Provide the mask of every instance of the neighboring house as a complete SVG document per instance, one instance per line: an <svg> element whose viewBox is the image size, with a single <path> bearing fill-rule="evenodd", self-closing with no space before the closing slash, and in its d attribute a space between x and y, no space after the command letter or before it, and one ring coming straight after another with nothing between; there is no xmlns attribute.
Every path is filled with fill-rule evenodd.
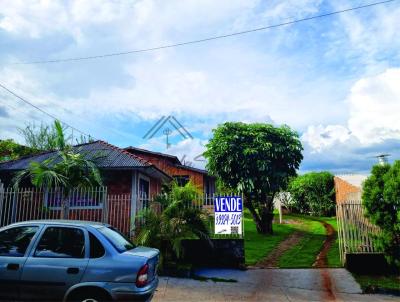
<svg viewBox="0 0 400 302"><path fill-rule="evenodd" d="M131 194L133 203L138 195L142 198L149 198L161 192L162 183L171 181L171 177L169 176L153 164L137 156L122 149L102 141L96 141L79 145L73 147L76 152L85 154L87 158L95 160L102 174L103 180L109 194ZM16 172L26 169L31 162L42 162L47 159L59 157L57 151L50 151L30 156L26 156L18 159L0 163L0 178L6 186L12 185L12 179ZM31 184L24 184L28 186Z"/></svg>
<svg viewBox="0 0 400 302"><path fill-rule="evenodd" d="M190 181L205 194L211 194L215 193L215 178L209 175L206 170L196 168L185 165L183 165L179 159L175 156L158 152L154 152L134 147L128 147L124 149L132 154L144 159L154 165L174 179L178 184L182 186Z"/></svg>
<svg viewBox="0 0 400 302"><path fill-rule="evenodd" d="M360 174L344 174L342 175L336 175L334 178L335 193L336 199L336 203L339 204L348 201L361 201L362 187L363 182L367 179L368 175Z"/></svg>

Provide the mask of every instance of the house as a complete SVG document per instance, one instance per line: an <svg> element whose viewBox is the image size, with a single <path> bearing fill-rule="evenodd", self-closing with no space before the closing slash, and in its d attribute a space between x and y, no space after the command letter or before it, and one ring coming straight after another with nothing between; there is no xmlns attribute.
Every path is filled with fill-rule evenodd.
<svg viewBox="0 0 400 302"><path fill-rule="evenodd" d="M0 226L19 221L37 219L41 219L45 216L56 219L63 218L83 220L102 221L106 222L117 228L124 233L132 235L132 232L140 222L137 218L138 213L143 209L152 206L157 208L157 204L150 205L150 200L162 191L162 185L171 182L174 178L181 186L190 180L205 193L211 194L215 192L215 180L203 170L183 165L175 156L130 147L125 150L102 141L98 141L73 146L74 151L81 154L95 162L101 173L105 188L89 188L85 191L78 190L68 196L68 205L65 206L63 195L60 188L33 188L27 179L17 191L11 188L13 178L16 172L26 169L31 162L42 162L48 159L52 159L56 162L61 159L58 151L48 151L0 163L0 180L7 189L0 196ZM45 213L40 209L46 209Z"/></svg>
<svg viewBox="0 0 400 302"><path fill-rule="evenodd" d="M84 144L74 146L73 149L78 153L83 153L89 159L95 160L96 164L100 168L104 183L107 188L109 194L131 194L133 199L137 196L148 198L161 192L162 183L171 181L171 177L157 167L153 164L125 150L100 140ZM16 172L26 169L31 162L42 162L50 158L55 158L56 162L59 156L57 151L50 151L23 157L18 159L0 163L0 178L6 187L12 184L12 179Z"/></svg>
<svg viewBox="0 0 400 302"><path fill-rule="evenodd" d="M10 188L15 173L28 167L31 162L42 162L51 158L55 161L60 160L60 156L57 151L50 151L24 157L0 163L0 180L7 189L0 195L0 226L19 221L47 218L57 219L62 218L98 221L106 222L117 228L124 233L132 235L137 215L141 209L148 207L151 198L161 192L162 184L171 182L172 178L152 163L125 150L100 140L72 147L74 151L81 154L94 161L100 170L105 188L97 188L77 189L69 195L68 206L65 207L63 195L60 188L33 188L27 179L18 190Z"/></svg>
<svg viewBox="0 0 400 302"><path fill-rule="evenodd" d="M144 159L158 168L167 174L171 177L180 185L184 185L190 181L205 194L211 194L215 193L215 179L212 175L211 177L206 170L196 168L182 164L180 160L176 156L163 153L155 152L147 150L134 147L131 146L124 149L131 154L139 157Z"/></svg>
<svg viewBox="0 0 400 302"><path fill-rule="evenodd" d="M361 201L362 187L363 182L367 179L368 175L360 174L343 174L341 175L336 175L334 178L334 182L336 203L339 204L348 201Z"/></svg>

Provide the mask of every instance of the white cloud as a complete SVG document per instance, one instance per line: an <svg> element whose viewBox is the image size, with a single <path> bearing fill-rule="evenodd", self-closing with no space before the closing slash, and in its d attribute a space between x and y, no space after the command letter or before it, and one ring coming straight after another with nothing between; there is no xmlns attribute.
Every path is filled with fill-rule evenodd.
<svg viewBox="0 0 400 302"><path fill-rule="evenodd" d="M400 68L391 68L376 76L365 78L358 81L353 87L348 100L350 107L350 118L348 122L348 126L351 132L359 139L362 144L372 144L381 142L387 139L400 139L400 125L399 121L400 107Z"/></svg>
<svg viewBox="0 0 400 302"><path fill-rule="evenodd" d="M309 126L306 132L302 137L302 140L307 143L312 147L313 151L320 152L325 149L333 147L339 143L343 143L347 141L350 137L350 132L346 127L339 125L330 125L325 127L321 125L315 126L311 125L313 126Z"/></svg>
<svg viewBox="0 0 400 302"><path fill-rule="evenodd" d="M362 68L368 73L373 74L389 67L394 55L399 60L398 50L400 46L400 32L398 31L400 16L400 7L394 3L387 3L381 5L351 12L343 13L338 16L338 21L335 22L337 30L329 32L333 35L336 42L332 45L333 55L342 55L354 60L360 60L363 64ZM332 1L332 6L336 9L345 9L350 7L348 0L342 1Z"/></svg>
<svg viewBox="0 0 400 302"><path fill-rule="evenodd" d="M400 80L400 68L391 68L382 73L370 77L362 78L354 84L346 101L349 109L349 117L347 125L309 126L307 130L302 136L302 140L310 146L314 152L321 152L328 149L332 149L338 151L338 146L345 144L350 144L354 147L368 146L385 142L387 140L393 140L400 139L400 125L399 121L400 103L400 87L398 84Z"/></svg>

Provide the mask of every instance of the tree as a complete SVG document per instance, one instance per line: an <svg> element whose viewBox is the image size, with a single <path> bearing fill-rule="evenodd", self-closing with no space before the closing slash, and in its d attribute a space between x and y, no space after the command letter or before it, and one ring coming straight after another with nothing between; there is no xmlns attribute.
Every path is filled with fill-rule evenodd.
<svg viewBox="0 0 400 302"><path fill-rule="evenodd" d="M61 122L56 119L52 125L48 125L41 123L39 127L34 124L29 124L23 129L19 129L20 134L24 137L26 145L32 149L41 151L54 150L62 150L67 146L73 144L73 139L72 135L66 135L67 127L63 126ZM91 137L88 138L81 135L81 136L75 139L77 144L80 144L92 141Z"/></svg>
<svg viewBox="0 0 400 302"><path fill-rule="evenodd" d="M330 216L335 214L335 203L334 176L329 172L310 172L292 179L289 184L287 191L288 190L292 199L291 208L293 211L301 213L305 213L317 216Z"/></svg>
<svg viewBox="0 0 400 302"><path fill-rule="evenodd" d="M35 153L35 150L17 143L13 140L12 139L8 139L6 140L0 140L0 162L9 160L13 160L18 158L22 156L33 154Z"/></svg>
<svg viewBox="0 0 400 302"><path fill-rule="evenodd" d="M288 178L295 175L302 158L302 146L297 133L291 130L288 126L274 127L273 125L260 123L248 124L237 122L228 122L213 130L213 136L207 145L207 149L204 155L208 159L207 168L212 174L220 179L227 188L234 188L244 195L245 206L250 210L259 233L272 234L273 206L274 195L287 185Z"/></svg>
<svg viewBox="0 0 400 302"><path fill-rule="evenodd" d="M378 237L377 242L380 248L384 251L389 263L393 264L400 268L400 161L396 161L391 167L389 164L381 165L375 165L372 169L371 176L364 182L362 198L363 206L366 211L365 215L369 218L371 222L379 226L382 232Z"/></svg>
<svg viewBox="0 0 400 302"><path fill-rule="evenodd" d="M137 237L136 241L139 245L143 245L155 247L161 251L162 261L162 265L165 260L181 259L184 253L182 246L182 240L195 238L210 241L210 236L207 217L207 213L198 206L197 201L201 204L201 200L198 199L200 195L196 187L190 182L183 187L173 183L171 190L168 194L158 196L155 200L159 202L162 206L162 210L160 214L152 208L144 209L138 216L144 220L144 224Z"/></svg>
<svg viewBox="0 0 400 302"><path fill-rule="evenodd" d="M14 186L18 187L22 181L28 179L35 187L42 188L63 188L63 199L62 204L64 207L68 206L69 195L76 189L102 185L102 181L100 172L96 165L96 156L75 152L73 148L66 141L63 129L59 121L55 121L54 128L56 133L52 138L53 147L58 150L54 156L42 162L31 162L26 170L21 171L17 173L14 179Z"/></svg>

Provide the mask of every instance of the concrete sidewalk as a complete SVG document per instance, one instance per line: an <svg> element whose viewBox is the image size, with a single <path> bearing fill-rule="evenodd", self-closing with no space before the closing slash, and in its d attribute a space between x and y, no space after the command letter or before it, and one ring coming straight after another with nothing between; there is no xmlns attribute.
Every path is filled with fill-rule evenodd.
<svg viewBox="0 0 400 302"><path fill-rule="evenodd" d="M271 301L275 302L286 301L352 301L356 302L383 301L395 301L400 302L400 298L382 295L366 295L361 293L361 289L349 272L344 269L257 269L244 271L232 270L211 269L198 271L197 274L204 277L215 277L225 279L236 279L236 283L226 282L200 281L187 279L162 277L153 301L249 301Z"/></svg>

